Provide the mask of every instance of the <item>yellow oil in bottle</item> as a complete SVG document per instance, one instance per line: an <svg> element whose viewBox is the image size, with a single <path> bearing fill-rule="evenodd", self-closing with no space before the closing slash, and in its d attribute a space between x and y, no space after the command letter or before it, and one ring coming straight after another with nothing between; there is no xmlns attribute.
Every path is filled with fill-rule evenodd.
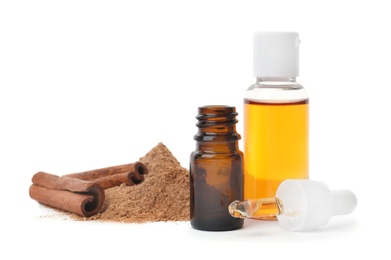
<svg viewBox="0 0 391 260"><path fill-rule="evenodd" d="M308 170L308 99L292 103L265 103L252 101L245 99L244 106L244 199L265 198L273 198L279 185L284 179L307 179L309 175Z"/></svg>

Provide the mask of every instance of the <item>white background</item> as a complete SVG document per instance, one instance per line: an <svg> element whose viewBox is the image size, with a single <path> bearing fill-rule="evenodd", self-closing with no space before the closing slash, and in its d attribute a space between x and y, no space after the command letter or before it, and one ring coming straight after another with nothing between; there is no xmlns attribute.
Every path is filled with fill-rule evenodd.
<svg viewBox="0 0 391 260"><path fill-rule="evenodd" d="M389 186L391 145L390 102L391 18L387 1L176 1L0 1L0 203L0 259L19 259L23 253L34 259L133 258L140 256L178 259L195 258L262 259L268 258L337 259L361 257L375 259L390 259L388 236L390 232ZM236 105L239 115L238 132L242 131L242 104L244 92L255 80L252 76L252 33L261 30L298 31L301 37L300 70L299 82L308 90L310 97L310 175L312 179L325 181L332 189L346 188L356 192L359 204L354 214L333 218L326 226L312 232L293 233L282 230L276 222L247 221L243 229L231 232L204 232L193 230L188 223L160 223L140 225L78 222L57 217L40 217L51 213L29 198L28 191L32 175L41 170L60 175L73 172L132 162L143 156L159 142L163 142L187 169L190 154L195 148L194 139L197 107L210 104Z"/></svg>

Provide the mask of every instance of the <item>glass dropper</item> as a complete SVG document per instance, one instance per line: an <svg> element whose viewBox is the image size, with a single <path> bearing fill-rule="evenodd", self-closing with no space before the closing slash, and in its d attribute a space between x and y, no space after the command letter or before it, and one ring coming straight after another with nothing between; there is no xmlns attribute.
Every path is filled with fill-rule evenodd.
<svg viewBox="0 0 391 260"><path fill-rule="evenodd" d="M236 218L245 218L262 219L276 217L283 228L292 231L312 229L326 224L333 215L344 215L353 212L357 204L357 200L355 194L348 190L337 190L331 191L324 183L310 180L285 180L280 185L277 190L275 198L264 198L250 199L242 201L234 201L229 205L228 210L231 215Z"/></svg>

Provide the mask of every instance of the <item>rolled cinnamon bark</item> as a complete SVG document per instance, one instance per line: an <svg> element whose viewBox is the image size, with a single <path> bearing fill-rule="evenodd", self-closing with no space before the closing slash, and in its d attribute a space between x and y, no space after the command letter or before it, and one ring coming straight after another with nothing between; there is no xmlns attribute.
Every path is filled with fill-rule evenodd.
<svg viewBox="0 0 391 260"><path fill-rule="evenodd" d="M69 177L76 178L84 180L96 180L96 179L121 173L121 174L130 172L134 172L133 182L135 183L142 181L144 178L144 174L147 174L147 169L143 163L139 162L133 162L135 163L126 164L122 165L114 166L98 169L75 173L65 175L63 176Z"/></svg>
<svg viewBox="0 0 391 260"><path fill-rule="evenodd" d="M123 183L129 186L136 184L138 184L144 180L144 176L139 174L135 172L122 172L124 173L119 173L111 175L105 176L95 179L94 179L90 181L98 184L104 189L110 188L116 186L118 186Z"/></svg>
<svg viewBox="0 0 391 260"><path fill-rule="evenodd" d="M33 184L30 186L29 193L31 198L43 204L77 214L82 216L89 217L99 212L103 207L105 196L103 188L99 185L93 182L77 179L75 178L61 177L51 174L43 172L37 172L32 179Z"/></svg>
<svg viewBox="0 0 391 260"><path fill-rule="evenodd" d="M30 197L43 204L87 217L91 216L99 212L103 206L105 197L104 193L104 189L113 187L124 183L128 186L138 184L144 180L144 176L148 173L145 165L140 162L133 163L109 167L76 173L59 176L43 172L39 172L34 175L32 179L33 184L29 188Z"/></svg>

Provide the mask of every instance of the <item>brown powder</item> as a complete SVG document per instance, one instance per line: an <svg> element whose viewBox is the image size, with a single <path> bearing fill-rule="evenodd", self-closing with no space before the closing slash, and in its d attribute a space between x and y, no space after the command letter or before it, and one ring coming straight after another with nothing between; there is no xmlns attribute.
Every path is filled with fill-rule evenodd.
<svg viewBox="0 0 391 260"><path fill-rule="evenodd" d="M123 185L107 189L105 191L106 198L103 212L89 218L84 218L84 220L94 220L133 223L155 222L162 221L188 221L190 218L190 210L189 171L181 166L177 160L167 148L164 144L160 143L138 160L146 165L148 172L144 181L138 185L130 186Z"/></svg>

